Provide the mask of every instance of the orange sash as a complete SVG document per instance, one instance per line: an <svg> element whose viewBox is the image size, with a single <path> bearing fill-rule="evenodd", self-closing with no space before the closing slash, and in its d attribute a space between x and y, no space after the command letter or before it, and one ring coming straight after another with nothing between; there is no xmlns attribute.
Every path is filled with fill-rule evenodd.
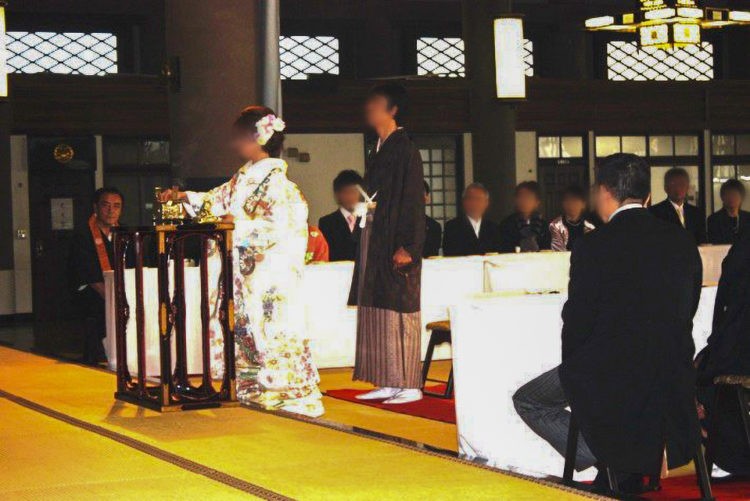
<svg viewBox="0 0 750 501"><path fill-rule="evenodd" d="M94 243L99 262L102 272L112 270L103 240L101 231L96 224L96 216L92 215L89 219L88 224Z"/></svg>

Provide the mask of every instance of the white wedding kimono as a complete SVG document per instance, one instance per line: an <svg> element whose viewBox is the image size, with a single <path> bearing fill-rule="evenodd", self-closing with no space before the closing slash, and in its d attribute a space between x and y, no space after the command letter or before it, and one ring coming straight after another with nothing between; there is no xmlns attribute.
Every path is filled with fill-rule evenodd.
<svg viewBox="0 0 750 501"><path fill-rule="evenodd" d="M301 294L301 282L308 239L307 204L299 188L286 177L287 164L279 158L268 158L253 164L246 164L226 183L206 193L187 192L188 202L198 212L206 199L210 199L214 216L234 215L233 258L237 391L239 400L255 402L268 409L279 409L310 416L319 416L324 412L318 387L319 375L312 361L311 348L305 330L304 299ZM218 290L214 282L211 294L211 333L212 369L215 374L223 372L223 345L218 317ZM209 261L209 275L217 280L222 265L215 248L212 244Z"/></svg>

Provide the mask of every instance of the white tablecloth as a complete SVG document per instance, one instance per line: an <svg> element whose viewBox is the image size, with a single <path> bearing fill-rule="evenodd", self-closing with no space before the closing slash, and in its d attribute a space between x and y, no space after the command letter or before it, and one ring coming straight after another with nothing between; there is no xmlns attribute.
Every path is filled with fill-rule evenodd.
<svg viewBox="0 0 750 501"><path fill-rule="evenodd" d="M511 397L521 385L561 363L561 311L566 294L504 296L495 293L478 295L450 308L459 451L462 456L470 459L481 458L493 466L538 476L551 475L562 476L564 459L550 446L531 431L520 419L514 409ZM703 348L710 333L712 314L717 287L704 287L694 323L693 335L697 351ZM578 476L579 479L592 479L592 469Z"/></svg>
<svg viewBox="0 0 750 501"><path fill-rule="evenodd" d="M526 254L511 254L432 259L424 260L422 279L422 323L447 319L449 306L464 301L467 296L485 291L512 290L566 290L569 270L569 252L543 252ZM352 261L310 265L306 267L303 285L306 299L306 319L307 333L311 340L314 360L319 368L354 366L356 310L346 305L353 269ZM144 275L147 357L147 371L149 375L158 373L157 290L155 269L146 269ZM189 370L201 370L200 346L199 287L191 287L186 290ZM106 352L112 369L115 363L113 287L113 273L108 271L105 275L107 325ZM704 258L704 276L715 277L727 246L701 247L701 253ZM134 323L133 314L127 329L129 365L134 372L135 348ZM125 278L128 301L134 313L134 271L126 270ZM186 268L186 284L199 284L197 268ZM450 357L449 346L442 346L434 353L437 359ZM423 330L423 355L430 335Z"/></svg>

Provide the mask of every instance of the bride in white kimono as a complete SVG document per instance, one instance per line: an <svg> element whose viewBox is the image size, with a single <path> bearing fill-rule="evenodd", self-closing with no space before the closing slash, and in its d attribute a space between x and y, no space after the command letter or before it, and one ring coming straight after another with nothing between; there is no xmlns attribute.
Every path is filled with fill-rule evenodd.
<svg viewBox="0 0 750 501"><path fill-rule="evenodd" d="M314 417L320 416L324 412L318 387L319 376L312 360L311 349L305 330L304 299L301 295L301 283L308 237L308 207L300 189L286 177L287 163L279 158L283 143L285 124L269 108L252 106L244 109L234 125L233 149L248 162L236 172L230 181L206 193L180 192L177 196L198 212L206 201L210 201L213 214L234 222L233 257L237 391L240 401L254 402L268 409L278 409ZM221 373L223 343L218 318L218 307L214 306L211 319L212 370ZM213 248L209 271L216 276L221 264ZM218 305L218 293L215 286L211 294L211 305ZM168 191L161 195L166 199L174 195Z"/></svg>

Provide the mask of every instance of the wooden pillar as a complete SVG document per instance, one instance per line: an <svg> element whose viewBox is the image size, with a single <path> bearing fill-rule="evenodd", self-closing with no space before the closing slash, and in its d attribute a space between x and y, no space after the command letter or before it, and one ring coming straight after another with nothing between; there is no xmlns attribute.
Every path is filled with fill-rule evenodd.
<svg viewBox="0 0 750 501"><path fill-rule="evenodd" d="M491 202L488 217L497 221L511 212L513 207L512 193L516 183L515 144L516 112L513 104L502 103L496 97L495 76L493 20L499 14L512 12L511 0L463 0L463 26L467 71L471 92L470 104L473 159L473 180L482 183L491 191Z"/></svg>
<svg viewBox="0 0 750 501"><path fill-rule="evenodd" d="M238 159L227 149L231 124L242 108L250 104L258 104L262 97L260 90L260 69L262 49L259 45L258 26L261 21L259 2L244 0L166 0L166 35L168 57L179 59L179 87L169 90L170 134L172 160L176 175L183 177L229 177L238 167Z"/></svg>

